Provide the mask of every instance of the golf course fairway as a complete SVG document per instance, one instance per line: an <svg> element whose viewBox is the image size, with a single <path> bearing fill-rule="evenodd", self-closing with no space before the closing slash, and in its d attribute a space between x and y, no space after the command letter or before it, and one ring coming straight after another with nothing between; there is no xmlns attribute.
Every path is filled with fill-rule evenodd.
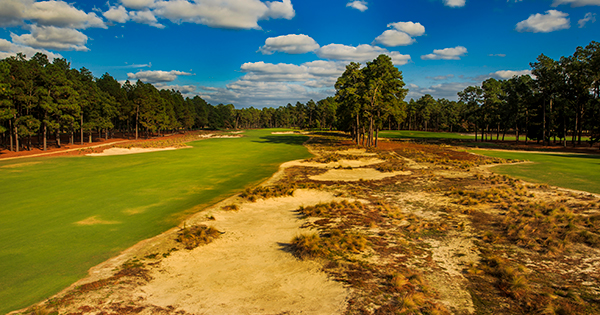
<svg viewBox="0 0 600 315"><path fill-rule="evenodd" d="M21 308L51 296L86 275L89 268L106 260L140 241L161 233L177 225L199 205L209 205L234 194L271 176L282 162L310 157L310 152L301 144L309 138L298 135L273 135L271 130L245 131L243 138L202 140L189 143L190 148L168 151L116 156L28 158L0 162L0 315Z"/></svg>
<svg viewBox="0 0 600 315"><path fill-rule="evenodd" d="M597 178L600 178L600 155L584 154L541 153L510 151L482 150L468 150L471 152L482 155L508 159L530 161L530 163L511 165L500 165L493 168L493 171L499 173L519 178L536 183L545 183L554 186L600 194L600 183Z"/></svg>

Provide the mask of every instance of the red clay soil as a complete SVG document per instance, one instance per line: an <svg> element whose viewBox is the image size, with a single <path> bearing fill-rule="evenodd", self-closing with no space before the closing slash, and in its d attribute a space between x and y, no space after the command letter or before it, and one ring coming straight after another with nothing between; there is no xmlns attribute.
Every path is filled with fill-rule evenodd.
<svg viewBox="0 0 600 315"><path fill-rule="evenodd" d="M47 147L47 151L43 151L40 145L32 141L32 146L30 151L25 150L21 150L18 152L8 150L8 148L4 148L0 149L0 161L5 160L19 158L43 156L50 156L54 157L59 156L80 155L92 153L98 153L117 144L122 145L152 141L170 139L174 139L184 137L187 133L179 133L160 137L154 137L147 139L129 139L125 137L117 137L106 140L103 138L93 138L93 143L88 143L87 138L83 145L76 141L72 146L67 140L59 149L55 144L54 141L49 141Z"/></svg>

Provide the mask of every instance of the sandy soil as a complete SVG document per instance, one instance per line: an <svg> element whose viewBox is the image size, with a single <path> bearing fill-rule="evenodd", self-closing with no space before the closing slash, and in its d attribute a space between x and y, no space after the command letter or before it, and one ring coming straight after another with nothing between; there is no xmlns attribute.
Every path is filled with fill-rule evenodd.
<svg viewBox="0 0 600 315"><path fill-rule="evenodd" d="M365 180L380 180L386 178L393 177L399 175L409 175L413 173L410 171L382 172L381 172L372 168L359 168L350 170L344 169L334 169L330 170L323 174L308 177L313 180L322 181L342 181L347 182Z"/></svg>
<svg viewBox="0 0 600 315"><path fill-rule="evenodd" d="M240 138L244 136L240 134L231 135L213 134L202 134L198 136L201 138Z"/></svg>
<svg viewBox="0 0 600 315"><path fill-rule="evenodd" d="M330 193L316 191L298 190L291 196L241 204L239 212L224 212L214 213L216 220L212 225L226 234L211 244L188 251L180 251L163 260L159 268L152 271L153 280L132 294L152 304L164 307L170 306L192 313L221 314L314 314L337 314L343 311L348 290L340 283L329 280L325 274L319 271L320 263L298 260L285 250L287 243L300 232L301 221L293 211L302 205L306 206L336 200Z"/></svg>
<svg viewBox="0 0 600 315"><path fill-rule="evenodd" d="M179 148L173 147L169 147L165 148L113 148L107 149L100 153L95 153L85 154L88 156L104 156L123 155L154 152L161 151L175 150Z"/></svg>

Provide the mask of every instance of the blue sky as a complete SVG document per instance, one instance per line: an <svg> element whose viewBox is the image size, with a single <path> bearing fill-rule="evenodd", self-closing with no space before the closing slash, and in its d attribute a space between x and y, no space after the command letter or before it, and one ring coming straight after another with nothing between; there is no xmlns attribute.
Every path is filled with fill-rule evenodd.
<svg viewBox="0 0 600 315"><path fill-rule="evenodd" d="M236 107L276 107L299 101L317 100L336 94L333 85L350 61L365 63L382 53L388 54L402 73L409 92L407 100L428 93L437 98L457 99L455 93L490 77L504 79L529 72L529 65L541 52L555 59L573 54L576 47L600 40L600 0L415 0L411 1L285 0L152 0L68 1L0 0L0 59L23 51L28 57L39 51L53 57L66 58L74 68L87 67L97 78L107 72L120 81L141 79L158 87L179 89L186 96L199 95L213 105L233 103Z"/></svg>

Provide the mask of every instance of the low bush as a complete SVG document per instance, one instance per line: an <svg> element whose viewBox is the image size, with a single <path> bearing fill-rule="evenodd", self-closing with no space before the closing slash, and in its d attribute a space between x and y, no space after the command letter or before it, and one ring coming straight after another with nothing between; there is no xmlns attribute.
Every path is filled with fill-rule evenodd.
<svg viewBox="0 0 600 315"><path fill-rule="evenodd" d="M207 244L211 242L215 239L219 237L222 233L213 227L208 226L204 225L196 225L189 227L185 227L180 230L176 239L179 242L183 244L186 249L190 250L200 245Z"/></svg>

